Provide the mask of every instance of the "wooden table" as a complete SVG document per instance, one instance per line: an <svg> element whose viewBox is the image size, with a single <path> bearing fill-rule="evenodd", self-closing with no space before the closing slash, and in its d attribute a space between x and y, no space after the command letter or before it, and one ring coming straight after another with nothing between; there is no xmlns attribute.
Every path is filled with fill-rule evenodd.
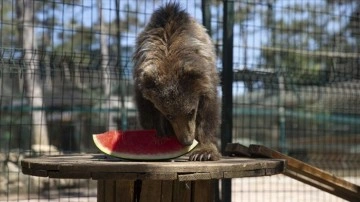
<svg viewBox="0 0 360 202"><path fill-rule="evenodd" d="M119 201L194 201L198 202L205 201L214 201L214 190L217 179L266 176L282 173L285 168L285 163L283 160L271 159L259 159L228 157L224 157L220 161L194 162L189 161L185 158L180 158L170 161L141 162L125 161L114 158L101 154L80 154L76 155L62 155L46 156L24 159L21 163L23 173L29 175L54 178L93 179L98 181L97 189L98 193L97 199L104 202Z"/></svg>

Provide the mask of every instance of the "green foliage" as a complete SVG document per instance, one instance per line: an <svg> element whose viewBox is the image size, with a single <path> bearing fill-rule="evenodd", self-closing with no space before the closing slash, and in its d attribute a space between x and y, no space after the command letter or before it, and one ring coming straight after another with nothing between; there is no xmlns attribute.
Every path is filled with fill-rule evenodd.
<svg viewBox="0 0 360 202"><path fill-rule="evenodd" d="M15 14L12 10L14 5L13 1L9 0L2 0L0 7L1 11L0 13L1 17L0 22L1 20L0 29L0 47L18 47L18 30L15 24L17 23L16 19L15 18Z"/></svg>
<svg viewBox="0 0 360 202"><path fill-rule="evenodd" d="M270 9L266 10L266 14L262 16L264 24L270 33L270 38L261 53L267 67L276 69L291 75L292 81L301 84L308 84L310 85L323 83L325 74L331 71L335 58L331 56L330 52L341 50L348 46L352 46L351 39L343 37L347 27L342 25L343 19L334 17L334 15L328 15L328 13L335 13L335 10L340 9L339 5L322 4L324 2L314 2L305 4L301 3L290 4L286 5L286 9L285 14L277 15L277 10L283 8L274 6ZM350 19L347 23L352 24ZM320 52L323 54L315 54Z"/></svg>

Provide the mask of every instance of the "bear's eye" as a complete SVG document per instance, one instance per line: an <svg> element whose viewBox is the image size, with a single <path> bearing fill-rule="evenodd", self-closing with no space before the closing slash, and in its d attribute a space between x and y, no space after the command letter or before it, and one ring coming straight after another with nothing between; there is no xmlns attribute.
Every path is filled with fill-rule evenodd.
<svg viewBox="0 0 360 202"><path fill-rule="evenodd" d="M189 112L188 113L187 115L189 119L192 119L195 113L195 109L193 109Z"/></svg>
<svg viewBox="0 0 360 202"><path fill-rule="evenodd" d="M167 119L171 121L172 120L174 120L174 116L169 114L165 117L167 117Z"/></svg>
<svg viewBox="0 0 360 202"><path fill-rule="evenodd" d="M154 89L157 85L156 81L155 80L147 79L143 81L143 86L147 89Z"/></svg>

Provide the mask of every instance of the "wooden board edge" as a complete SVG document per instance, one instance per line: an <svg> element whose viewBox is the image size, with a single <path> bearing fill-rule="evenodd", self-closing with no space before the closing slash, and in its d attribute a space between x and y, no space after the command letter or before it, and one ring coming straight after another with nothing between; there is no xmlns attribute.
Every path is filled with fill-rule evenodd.
<svg viewBox="0 0 360 202"><path fill-rule="evenodd" d="M287 174L295 179L316 187L314 182L309 181L304 179L308 178L314 180L327 186L332 188L332 190L337 190L336 195L344 199L347 199L348 195L352 195L357 198L355 199L360 201L360 186L354 184L325 171L311 165L271 149L264 146L258 145L249 145L249 152L252 154L270 158L285 159L287 163L285 174ZM328 193L335 194L335 192L330 192ZM297 173L293 174L290 173ZM326 191L326 189L323 190Z"/></svg>

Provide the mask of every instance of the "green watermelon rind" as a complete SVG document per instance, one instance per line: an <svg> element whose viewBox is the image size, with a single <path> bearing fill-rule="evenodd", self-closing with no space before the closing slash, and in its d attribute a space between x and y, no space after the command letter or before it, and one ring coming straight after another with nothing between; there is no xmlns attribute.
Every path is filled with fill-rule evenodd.
<svg viewBox="0 0 360 202"><path fill-rule="evenodd" d="M194 149L198 144L198 143L195 139L192 144L188 146L185 146L179 150L174 151L166 153L148 154L136 154L132 153L120 152L112 151L106 147L104 147L100 141L96 138L98 134L93 134L93 140L97 148L104 153L111 156L116 157L123 159L130 160L150 160L148 161L164 160L173 159L184 155L188 153Z"/></svg>

